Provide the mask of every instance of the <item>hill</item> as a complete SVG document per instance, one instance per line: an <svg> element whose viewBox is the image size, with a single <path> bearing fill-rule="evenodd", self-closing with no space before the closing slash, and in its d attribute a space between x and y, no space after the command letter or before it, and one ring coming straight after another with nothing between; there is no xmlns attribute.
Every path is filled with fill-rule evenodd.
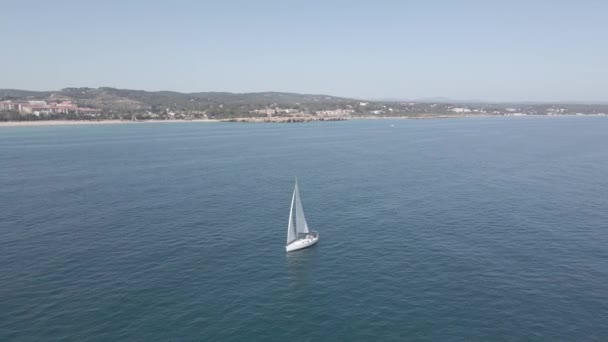
<svg viewBox="0 0 608 342"><path fill-rule="evenodd" d="M439 117L505 115L525 115L608 114L608 104L584 104L478 103L450 102L446 99L427 99L423 101L398 101L394 100L368 101L325 95L276 92L242 93L218 92L205 92L185 93L170 91L152 91L120 89L108 87L94 88L82 87L80 88L67 88L57 91L37 91L6 89L0 89L0 121L29 120L83 119L88 120L121 119L192 119L207 118L220 119L281 117L344 118L360 116L373 117ZM46 107L41 101L51 104Z"/></svg>
<svg viewBox="0 0 608 342"><path fill-rule="evenodd" d="M111 87L91 88L67 88L57 91L36 91L5 89L0 89L0 100L38 100L42 99L49 100L68 100L75 101L80 105L100 109L106 111L132 111L147 110L156 111L163 107L168 110L177 111L198 111L208 110L214 106L240 106L260 108L271 106L291 106L296 105L317 107L320 103L324 106L331 105L338 105L357 102L356 100L325 95L314 95L278 92L240 93L218 92L183 93L170 91L150 91L110 88Z"/></svg>

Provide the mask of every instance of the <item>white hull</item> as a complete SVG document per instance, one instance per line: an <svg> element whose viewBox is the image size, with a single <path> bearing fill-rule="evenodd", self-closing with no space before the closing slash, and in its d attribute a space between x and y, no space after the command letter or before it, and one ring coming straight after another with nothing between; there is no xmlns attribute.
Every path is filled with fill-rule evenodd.
<svg viewBox="0 0 608 342"><path fill-rule="evenodd" d="M312 234L306 237L301 238L292 242L286 246L286 252L296 251L297 250L309 247L317 243L319 239L319 235L318 232L312 232Z"/></svg>

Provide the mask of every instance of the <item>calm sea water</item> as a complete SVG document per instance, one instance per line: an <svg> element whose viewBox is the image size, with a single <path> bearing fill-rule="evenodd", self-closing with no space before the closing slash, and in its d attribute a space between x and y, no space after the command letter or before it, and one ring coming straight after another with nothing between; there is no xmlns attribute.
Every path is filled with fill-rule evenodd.
<svg viewBox="0 0 608 342"><path fill-rule="evenodd" d="M555 118L499 118L448 120L359 121L300 124L202 124L194 123L0 128L0 341L335 341L411 340L490 341L608 341L608 118L559 117ZM288 255L283 251L294 175L298 176L308 224L322 234L318 246Z"/></svg>

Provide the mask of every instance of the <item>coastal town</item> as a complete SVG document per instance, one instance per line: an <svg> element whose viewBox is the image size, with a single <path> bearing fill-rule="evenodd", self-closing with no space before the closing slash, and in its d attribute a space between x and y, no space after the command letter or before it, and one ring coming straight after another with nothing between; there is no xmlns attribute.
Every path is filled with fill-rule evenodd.
<svg viewBox="0 0 608 342"><path fill-rule="evenodd" d="M8 100L0 102L0 111L13 111L25 115L34 115L36 116L54 114L71 114L94 115L100 111L92 108L80 107L71 101L58 101L49 102L42 100L16 101Z"/></svg>
<svg viewBox="0 0 608 342"><path fill-rule="evenodd" d="M330 96L272 92L264 93L198 93L150 92L149 91L107 88L68 88L52 92L41 92L0 89L0 121L31 121L76 120L101 121L114 120L127 121L204 120L239 122L296 122L345 120L356 118L411 118L415 119L487 116L530 116L589 115L608 116L608 104L492 103L429 102L407 101L370 101Z"/></svg>

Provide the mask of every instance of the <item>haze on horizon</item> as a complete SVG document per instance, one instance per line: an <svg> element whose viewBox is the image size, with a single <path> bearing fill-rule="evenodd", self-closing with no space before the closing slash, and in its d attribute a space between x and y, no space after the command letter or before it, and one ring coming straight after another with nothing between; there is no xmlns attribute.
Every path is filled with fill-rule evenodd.
<svg viewBox="0 0 608 342"><path fill-rule="evenodd" d="M111 0L100 3L81 1L14 1L3 4L0 37L2 43L0 88L52 90L68 87L99 86L148 90L257 92L272 91L325 94L349 97L409 99L443 97L459 100L472 99L484 101L549 101L608 102L608 47L606 43L608 3L600 1L521 1L499 2L473 1L366 1L355 3L348 1L260 1L185 1L161 2Z"/></svg>

